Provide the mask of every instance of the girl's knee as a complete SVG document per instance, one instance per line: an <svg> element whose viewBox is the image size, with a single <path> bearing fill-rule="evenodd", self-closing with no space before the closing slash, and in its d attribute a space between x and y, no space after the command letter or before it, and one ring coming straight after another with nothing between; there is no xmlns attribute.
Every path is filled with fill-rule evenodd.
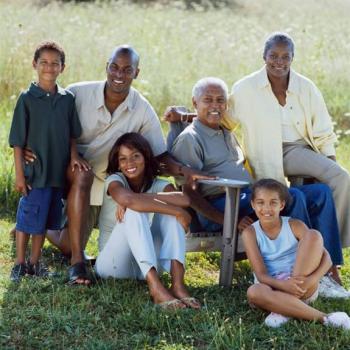
<svg viewBox="0 0 350 350"><path fill-rule="evenodd" d="M260 284L255 284L251 286L250 286L247 291L247 297L250 304L259 305L261 302L263 298L264 294L264 286Z"/></svg>
<svg viewBox="0 0 350 350"><path fill-rule="evenodd" d="M323 247L324 241L323 243L323 238L320 232L314 229L310 229L308 235L306 235L306 238L314 245L315 245Z"/></svg>

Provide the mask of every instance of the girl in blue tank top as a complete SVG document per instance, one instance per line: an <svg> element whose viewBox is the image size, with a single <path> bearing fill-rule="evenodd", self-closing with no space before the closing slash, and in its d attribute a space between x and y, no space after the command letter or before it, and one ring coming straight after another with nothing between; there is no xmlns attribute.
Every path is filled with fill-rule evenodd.
<svg viewBox="0 0 350 350"><path fill-rule="evenodd" d="M289 198L288 187L272 179L263 179L253 184L251 204L258 218L254 224L246 228L242 233L242 237L247 255L254 272L255 284L248 288L247 295L250 304L271 312L265 320L265 324L271 327L278 327L287 322L291 318L318 321L326 325L350 329L350 318L345 312L335 312L328 315L308 305L317 298L319 281L331 267L332 263L328 253L324 247L322 236L318 231L309 229L303 222L287 217L281 217L280 214Z"/></svg>

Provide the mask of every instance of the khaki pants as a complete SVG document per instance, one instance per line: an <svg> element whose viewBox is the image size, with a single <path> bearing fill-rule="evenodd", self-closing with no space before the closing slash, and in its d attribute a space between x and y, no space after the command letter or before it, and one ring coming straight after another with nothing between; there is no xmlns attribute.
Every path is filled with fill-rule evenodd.
<svg viewBox="0 0 350 350"><path fill-rule="evenodd" d="M286 176L295 175L307 175L315 178L321 182L326 184L331 188L333 195L339 227L342 246L344 248L350 246L350 177L348 172L337 163L323 155L312 150L309 146L298 143L284 143L283 150L284 172Z"/></svg>

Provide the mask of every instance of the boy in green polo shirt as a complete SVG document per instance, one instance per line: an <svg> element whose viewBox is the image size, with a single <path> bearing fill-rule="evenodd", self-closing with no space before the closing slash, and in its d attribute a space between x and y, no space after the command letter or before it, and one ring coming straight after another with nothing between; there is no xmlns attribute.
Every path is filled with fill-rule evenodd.
<svg viewBox="0 0 350 350"><path fill-rule="evenodd" d="M76 167L80 170L88 168L88 164L78 156L75 143L75 139L81 135L81 128L75 107L74 96L68 91L57 85L56 80L65 67L65 54L62 48L55 42L43 42L36 48L32 64L37 73L38 78L37 82L33 82L28 89L19 96L14 112L9 139L10 146L14 148L15 170L15 189L22 194L17 210L16 239L16 260L10 276L12 281L19 281L26 274L40 276L47 276L48 272L39 261L47 229L60 229L62 202L62 194L65 183L65 175L67 166ZM27 164L23 162L23 148L31 149L36 157L33 163ZM25 261L26 250L30 235L32 238L31 253L29 261Z"/></svg>

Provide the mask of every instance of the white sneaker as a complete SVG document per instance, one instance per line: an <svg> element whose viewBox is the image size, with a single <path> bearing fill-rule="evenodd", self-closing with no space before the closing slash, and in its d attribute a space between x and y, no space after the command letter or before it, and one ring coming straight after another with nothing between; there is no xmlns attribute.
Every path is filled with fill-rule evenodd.
<svg viewBox="0 0 350 350"><path fill-rule="evenodd" d="M264 323L269 327L273 328L277 328L288 322L290 318L276 313L271 312L265 319Z"/></svg>
<svg viewBox="0 0 350 350"><path fill-rule="evenodd" d="M344 287L340 285L328 275L326 275L320 280L319 285L319 294L321 297L332 298L350 298L350 292L345 289Z"/></svg>
<svg viewBox="0 0 350 350"><path fill-rule="evenodd" d="M330 326L340 328L342 328L346 330L350 330L350 317L344 312L334 312L324 317L324 323L326 326Z"/></svg>

